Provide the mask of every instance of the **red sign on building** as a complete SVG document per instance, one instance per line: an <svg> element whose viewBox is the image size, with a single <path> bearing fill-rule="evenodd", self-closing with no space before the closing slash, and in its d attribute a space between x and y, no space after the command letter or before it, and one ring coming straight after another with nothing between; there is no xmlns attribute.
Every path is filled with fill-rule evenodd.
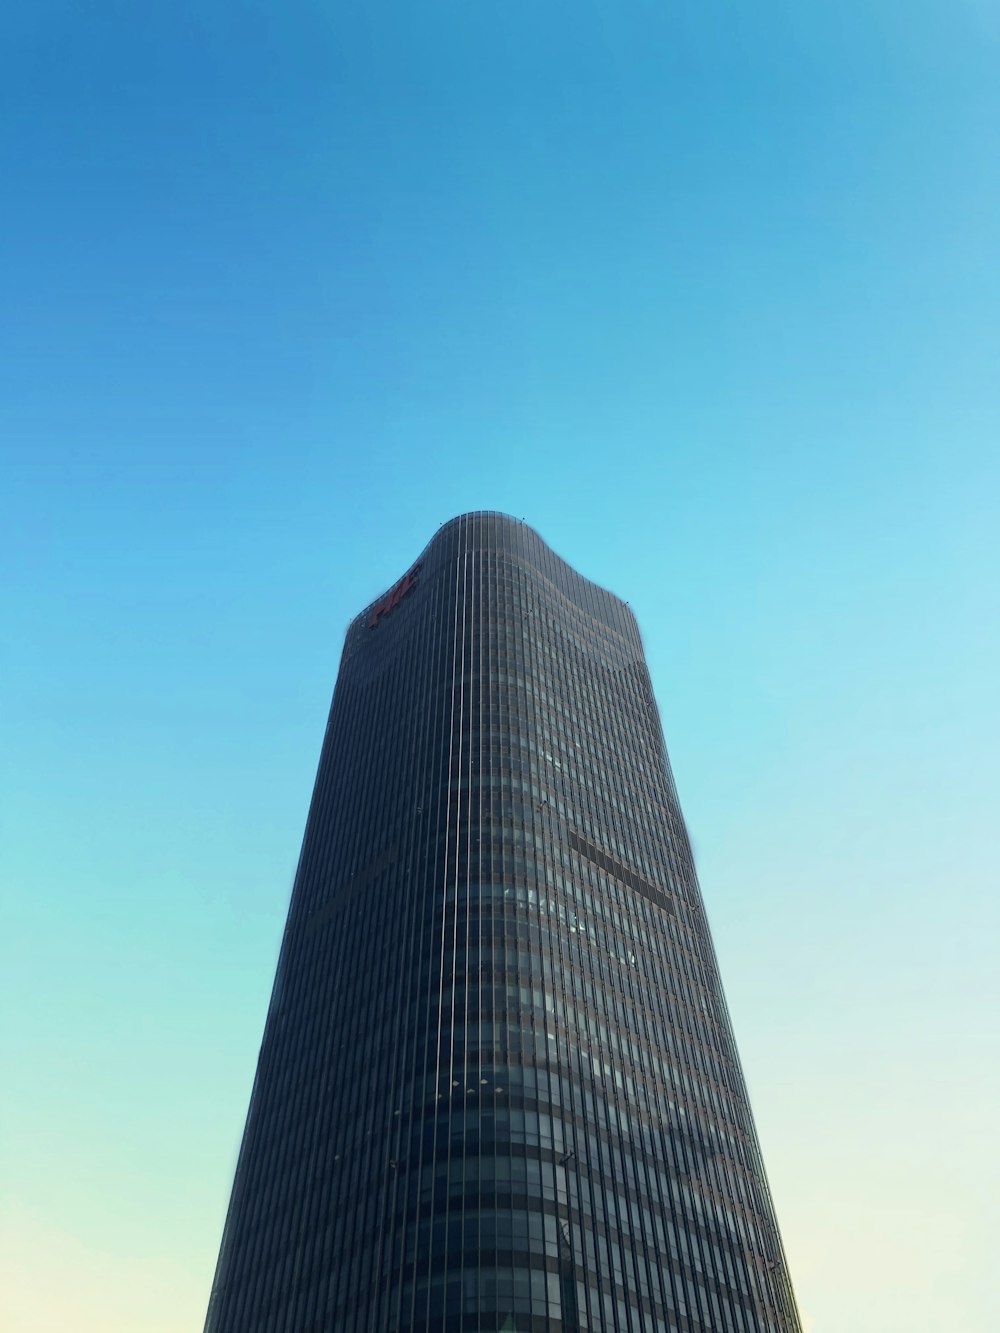
<svg viewBox="0 0 1000 1333"><path fill-rule="evenodd" d="M417 584L421 566L418 562L373 608L369 622L370 629L377 627L380 619L393 611L404 597L408 595Z"/></svg>

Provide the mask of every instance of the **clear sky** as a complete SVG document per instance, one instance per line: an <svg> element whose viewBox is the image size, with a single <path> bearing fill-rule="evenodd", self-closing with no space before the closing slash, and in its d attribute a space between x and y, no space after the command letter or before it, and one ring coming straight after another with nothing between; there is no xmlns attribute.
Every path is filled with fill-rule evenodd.
<svg viewBox="0 0 1000 1333"><path fill-rule="evenodd" d="M640 619L801 1305L811 1333L978 1333L997 1328L997 877L1000 417L1000 12L991 0L758 0L587 0L106 3L5 5L0 62L0 586L3 926L1 1323L6 1333L184 1333L201 1327L327 708L347 620L403 572L442 521L468 508L497 508L525 518L575 567L629 599Z"/></svg>

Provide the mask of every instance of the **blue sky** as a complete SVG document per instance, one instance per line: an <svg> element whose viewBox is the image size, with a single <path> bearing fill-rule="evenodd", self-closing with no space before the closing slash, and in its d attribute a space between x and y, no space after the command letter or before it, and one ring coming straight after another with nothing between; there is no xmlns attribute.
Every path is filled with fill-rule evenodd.
<svg viewBox="0 0 1000 1333"><path fill-rule="evenodd" d="M996 1079L998 495L999 14L986 0L813 4L603 3L86 6L42 0L6 14L0 66L0 503L2 664L4 1276L0 1310L11 1333L164 1333L200 1328L342 635L350 617L402 573L443 520L471 507L525 517L576 568L627 598L639 614L800 1300L811 1333L976 1333L1000 1323L994 1268Z"/></svg>

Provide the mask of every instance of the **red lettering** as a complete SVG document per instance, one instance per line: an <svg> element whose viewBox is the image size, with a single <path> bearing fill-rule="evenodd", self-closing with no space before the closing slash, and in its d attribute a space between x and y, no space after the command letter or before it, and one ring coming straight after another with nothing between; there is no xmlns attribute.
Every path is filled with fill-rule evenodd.
<svg viewBox="0 0 1000 1333"><path fill-rule="evenodd" d="M382 616L390 614L404 597L417 585L421 565L418 563L376 604L372 611L369 622L369 628L376 628Z"/></svg>

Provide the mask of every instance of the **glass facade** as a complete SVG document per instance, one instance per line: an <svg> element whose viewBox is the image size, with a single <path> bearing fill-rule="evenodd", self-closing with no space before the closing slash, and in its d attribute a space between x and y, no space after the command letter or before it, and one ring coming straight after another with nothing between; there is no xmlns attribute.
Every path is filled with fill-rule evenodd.
<svg viewBox="0 0 1000 1333"><path fill-rule="evenodd" d="M350 625L327 727L207 1319L206 1333L457 1333L462 1330L544 1333L792 1333L800 1327L636 622L626 604L573 572L528 526L498 514L474 513L444 524L411 571Z"/></svg>

